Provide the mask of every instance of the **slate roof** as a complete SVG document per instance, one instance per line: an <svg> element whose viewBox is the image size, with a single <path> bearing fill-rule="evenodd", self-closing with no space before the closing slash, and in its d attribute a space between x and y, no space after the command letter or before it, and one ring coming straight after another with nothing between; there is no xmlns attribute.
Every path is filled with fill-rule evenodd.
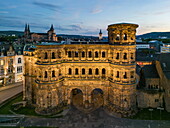
<svg viewBox="0 0 170 128"><path fill-rule="evenodd" d="M159 78L159 76L155 65L146 65L142 68L144 75L144 77L147 78Z"/></svg>
<svg viewBox="0 0 170 128"><path fill-rule="evenodd" d="M167 78L170 79L170 53L162 53L159 58L159 60L161 64L162 69Z"/></svg>

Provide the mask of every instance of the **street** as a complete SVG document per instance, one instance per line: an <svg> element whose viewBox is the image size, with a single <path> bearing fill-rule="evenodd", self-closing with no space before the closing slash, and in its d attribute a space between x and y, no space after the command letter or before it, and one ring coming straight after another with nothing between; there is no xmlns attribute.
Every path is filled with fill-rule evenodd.
<svg viewBox="0 0 170 128"><path fill-rule="evenodd" d="M0 104L10 98L23 91L23 86L20 82L20 84L8 85L8 87L1 87L4 89L0 89Z"/></svg>
<svg viewBox="0 0 170 128"><path fill-rule="evenodd" d="M98 109L92 112L93 113L86 114L80 111L73 106L72 106L68 113L63 117L61 118L49 118L31 117L25 117L25 120L21 122L19 126L23 126L27 127L32 126L47 127L47 126L51 127L70 128L169 128L170 126L170 121L166 121L148 120L137 120L122 118L118 118L111 116L110 116L101 108Z"/></svg>

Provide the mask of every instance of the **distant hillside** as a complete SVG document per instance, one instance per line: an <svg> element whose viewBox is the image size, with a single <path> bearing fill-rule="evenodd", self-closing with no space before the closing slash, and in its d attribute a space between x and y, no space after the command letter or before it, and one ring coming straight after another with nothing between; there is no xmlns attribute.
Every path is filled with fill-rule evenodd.
<svg viewBox="0 0 170 128"><path fill-rule="evenodd" d="M25 33L24 32L18 31L0 31L0 36L4 35L5 36L12 36L13 35L17 36L21 36Z"/></svg>
<svg viewBox="0 0 170 128"><path fill-rule="evenodd" d="M167 37L165 38L170 38L170 32L150 32L152 33L148 33L141 35L137 35L137 38L142 38L147 39L152 38L153 39L157 39Z"/></svg>

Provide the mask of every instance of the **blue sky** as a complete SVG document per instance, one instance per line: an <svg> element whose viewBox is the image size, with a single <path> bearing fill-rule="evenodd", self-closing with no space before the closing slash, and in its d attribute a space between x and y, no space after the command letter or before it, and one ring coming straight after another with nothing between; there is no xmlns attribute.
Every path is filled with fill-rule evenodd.
<svg viewBox="0 0 170 128"><path fill-rule="evenodd" d="M170 0L1 0L0 5L0 30L12 30L23 31L26 22L30 24L30 28L32 32L46 32L50 27L52 23L57 34L69 34L92 35L98 35L100 29L102 29L103 34L107 36L107 26L114 23L125 22L136 23L140 26L137 30L137 35L150 32L163 31L170 31Z"/></svg>

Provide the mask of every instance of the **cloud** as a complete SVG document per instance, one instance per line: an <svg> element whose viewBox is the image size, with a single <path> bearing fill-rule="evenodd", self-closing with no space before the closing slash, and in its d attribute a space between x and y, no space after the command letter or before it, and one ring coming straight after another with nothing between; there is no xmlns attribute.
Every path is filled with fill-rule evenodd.
<svg viewBox="0 0 170 128"><path fill-rule="evenodd" d="M61 6L52 4L39 2L33 2L33 4L41 7L44 8L54 11L60 11L62 7Z"/></svg>
<svg viewBox="0 0 170 128"><path fill-rule="evenodd" d="M90 12L93 14L101 13L103 10L101 9L94 9Z"/></svg>
<svg viewBox="0 0 170 128"><path fill-rule="evenodd" d="M10 13L8 11L0 11L1 15L2 14Z"/></svg>
<svg viewBox="0 0 170 128"><path fill-rule="evenodd" d="M82 29L83 28L79 25L69 25L69 28L70 26L73 30L78 31Z"/></svg>

